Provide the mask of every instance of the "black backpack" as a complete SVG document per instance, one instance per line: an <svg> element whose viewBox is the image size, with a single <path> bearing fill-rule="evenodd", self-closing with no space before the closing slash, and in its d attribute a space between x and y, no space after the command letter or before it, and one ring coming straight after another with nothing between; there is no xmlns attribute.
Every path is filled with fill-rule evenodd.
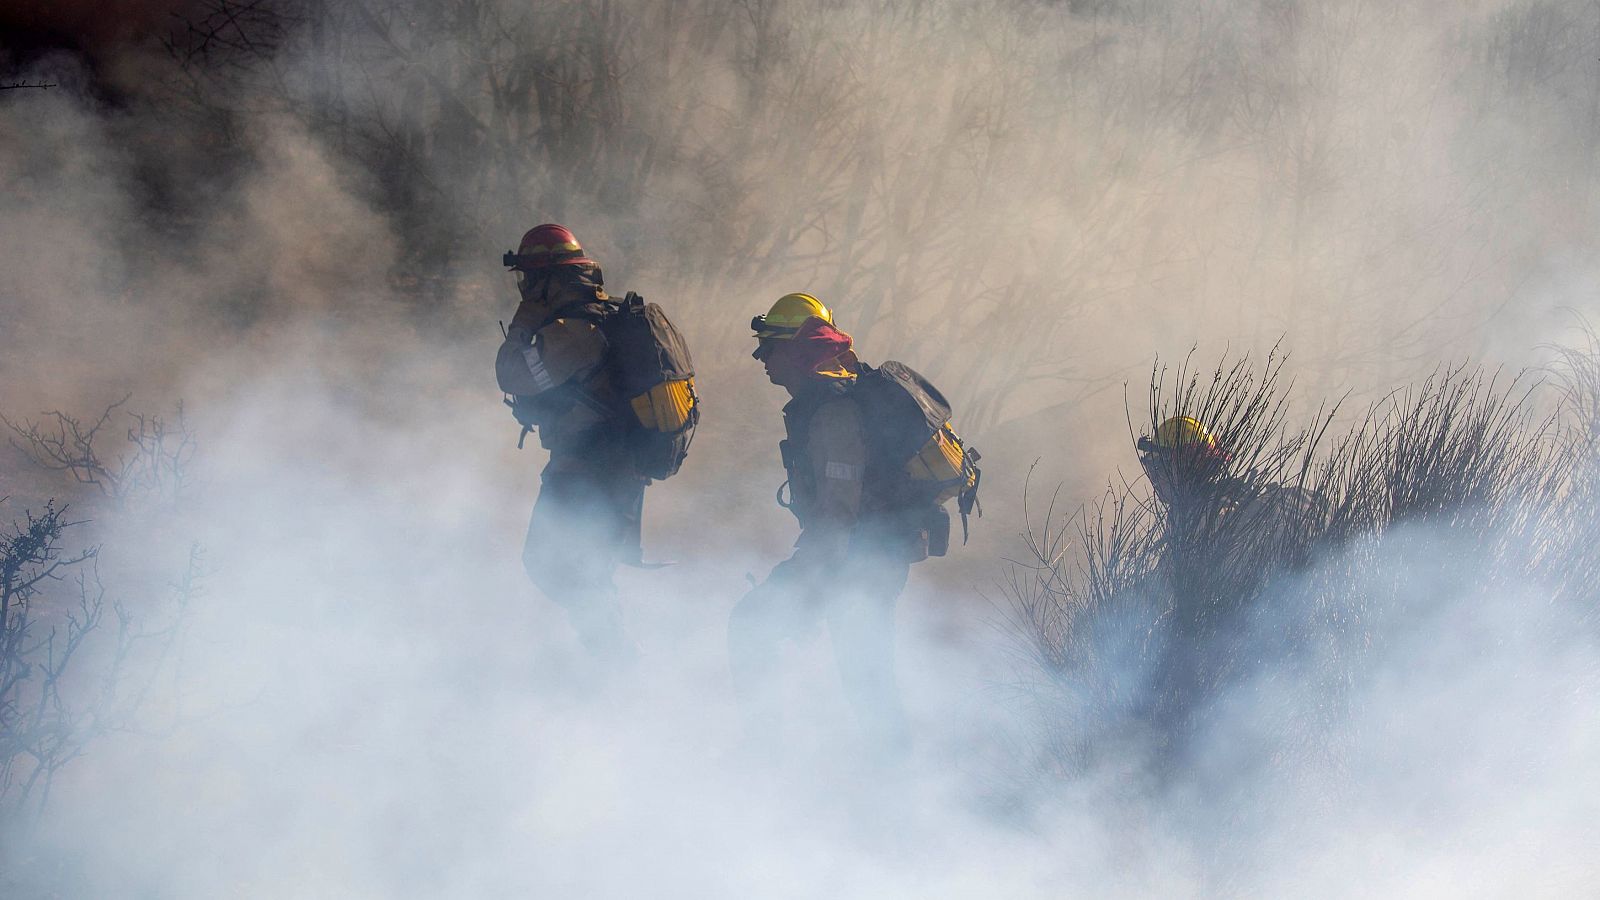
<svg viewBox="0 0 1600 900"><path fill-rule="evenodd" d="M688 451L699 417L699 400L694 388L694 369L687 343L658 304L646 303L640 295L629 291L622 302L598 324L608 343L607 363L612 385L627 407L619 412L627 426L624 439L639 473L657 481L677 473Z"/></svg>
<svg viewBox="0 0 1600 900"><path fill-rule="evenodd" d="M586 319L598 327L607 343L605 367L615 393L622 399L612 407L574 383L551 392L551 399L579 403L620 425L627 452L636 472L651 480L662 480L676 473L686 456L699 418L699 401L693 385L694 369L686 341L657 304L645 302L640 295L630 291L621 302L586 303L558 310L556 316ZM538 423L515 398L506 400L524 426L523 436Z"/></svg>
<svg viewBox="0 0 1600 900"><path fill-rule="evenodd" d="M864 365L851 393L867 426L872 479L884 487L898 506L941 509L949 499L957 499L963 527L963 542L967 539L968 517L975 509L981 517L977 494L981 478L978 450L965 445L950 425L951 408L943 394L924 377L901 362L887 361L877 367Z"/></svg>

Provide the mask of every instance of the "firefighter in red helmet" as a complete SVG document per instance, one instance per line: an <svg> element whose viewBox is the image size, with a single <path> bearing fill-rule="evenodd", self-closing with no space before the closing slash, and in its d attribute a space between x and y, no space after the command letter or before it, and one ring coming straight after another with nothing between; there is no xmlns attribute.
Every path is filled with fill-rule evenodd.
<svg viewBox="0 0 1600 900"><path fill-rule="evenodd" d="M634 471L626 456L621 429L612 411L619 401L606 364L608 347L602 324L611 307L600 267L587 255L571 231L558 224L542 224L526 232L516 252L505 254L504 263L514 272L521 298L495 362L497 378L520 424L537 430L541 446L550 452L523 549L523 562L530 579L547 597L565 609L582 643L593 655L615 662L630 662L637 653L625 631L613 576L619 564L640 560L640 523L646 479Z"/></svg>

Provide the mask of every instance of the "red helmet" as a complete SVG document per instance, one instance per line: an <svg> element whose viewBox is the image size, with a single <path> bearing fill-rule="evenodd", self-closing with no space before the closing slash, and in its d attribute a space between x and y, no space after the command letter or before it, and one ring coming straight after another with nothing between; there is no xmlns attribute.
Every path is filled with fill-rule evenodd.
<svg viewBox="0 0 1600 900"><path fill-rule="evenodd" d="M584 251L571 231L560 224L540 224L524 234L515 253L507 252L503 258L503 264L513 269L526 270L537 269L557 265L596 265L595 261L585 256Z"/></svg>

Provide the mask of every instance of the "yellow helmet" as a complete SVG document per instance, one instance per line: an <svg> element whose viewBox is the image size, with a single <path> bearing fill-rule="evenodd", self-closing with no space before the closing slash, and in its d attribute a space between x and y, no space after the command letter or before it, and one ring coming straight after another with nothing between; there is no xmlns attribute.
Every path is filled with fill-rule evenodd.
<svg viewBox="0 0 1600 900"><path fill-rule="evenodd" d="M757 339L791 339L807 319L817 317L832 326L833 320L830 310L812 295L797 292L786 294L779 298L765 315L758 315L752 319L751 326Z"/></svg>
<svg viewBox="0 0 1600 900"><path fill-rule="evenodd" d="M1151 444L1162 449L1173 449L1198 445L1209 450L1216 450L1217 441L1197 419L1187 416L1178 416L1167 419L1156 428Z"/></svg>

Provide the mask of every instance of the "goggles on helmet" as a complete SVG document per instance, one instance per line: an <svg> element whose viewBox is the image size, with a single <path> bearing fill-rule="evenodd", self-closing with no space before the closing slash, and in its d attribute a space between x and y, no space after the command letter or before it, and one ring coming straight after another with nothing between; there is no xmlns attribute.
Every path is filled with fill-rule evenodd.
<svg viewBox="0 0 1600 900"><path fill-rule="evenodd" d="M798 333L799 328L773 325L769 323L765 315L757 315L751 319L751 328L758 340L781 339L791 338Z"/></svg>

